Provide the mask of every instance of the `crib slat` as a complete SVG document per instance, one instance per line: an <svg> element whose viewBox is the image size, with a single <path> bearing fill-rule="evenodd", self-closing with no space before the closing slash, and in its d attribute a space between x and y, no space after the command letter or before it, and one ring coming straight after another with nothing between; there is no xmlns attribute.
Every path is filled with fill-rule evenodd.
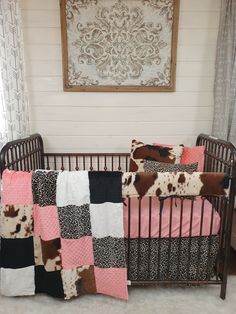
<svg viewBox="0 0 236 314"><path fill-rule="evenodd" d="M190 279L190 270L191 256L191 252L192 236L192 232L193 218L194 202L196 200L192 199L191 202L190 220L190 224L189 237L190 237L188 249L188 253L187 270L187 281L191 280Z"/></svg>
<svg viewBox="0 0 236 314"><path fill-rule="evenodd" d="M148 234L148 278L151 279L150 269L151 257L151 249L152 233L152 197L149 197L149 217Z"/></svg>
<svg viewBox="0 0 236 314"><path fill-rule="evenodd" d="M164 201L163 199L159 201L159 238L158 249L158 253L157 270L157 279L161 280L160 279L160 262L161 256L160 258L161 250L161 245L162 229L162 213L164 205Z"/></svg>
<svg viewBox="0 0 236 314"><path fill-rule="evenodd" d="M181 198L181 205L180 216L180 220L179 237L178 254L177 272L177 280L179 280L180 270L180 260L182 244L182 232L183 216L183 204L184 200L185 199Z"/></svg>
<svg viewBox="0 0 236 314"><path fill-rule="evenodd" d="M141 254L140 249L141 233L141 205L142 199L140 198L138 198L138 256L137 263L138 277L140 273L140 264Z"/></svg>
<svg viewBox="0 0 236 314"><path fill-rule="evenodd" d="M205 205L205 198L202 198L201 214L200 227L200 234L198 238L198 251L197 262L198 260L197 265L197 272L196 276L199 281L200 279L199 280L200 263L201 251L202 241L202 237L203 221Z"/></svg>

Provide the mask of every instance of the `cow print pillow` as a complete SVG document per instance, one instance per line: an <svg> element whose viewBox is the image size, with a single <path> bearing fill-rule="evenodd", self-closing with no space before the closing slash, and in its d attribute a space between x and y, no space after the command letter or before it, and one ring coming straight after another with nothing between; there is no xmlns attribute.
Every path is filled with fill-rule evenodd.
<svg viewBox="0 0 236 314"><path fill-rule="evenodd" d="M132 172L143 172L144 170L144 162L145 160L162 162L172 164L176 164L180 163L180 159L183 151L183 147L182 145L178 146L168 147L157 146L146 144L143 143L133 139L132 144L130 158L130 164L129 171Z"/></svg>
<svg viewBox="0 0 236 314"><path fill-rule="evenodd" d="M144 160L144 171L147 172L196 172L198 168L198 163L186 164L173 164L165 163L154 161L148 160Z"/></svg>

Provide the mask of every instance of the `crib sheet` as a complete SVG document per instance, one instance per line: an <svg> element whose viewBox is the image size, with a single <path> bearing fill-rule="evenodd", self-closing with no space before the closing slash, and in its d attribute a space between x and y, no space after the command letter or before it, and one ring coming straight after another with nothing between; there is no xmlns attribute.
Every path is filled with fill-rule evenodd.
<svg viewBox="0 0 236 314"><path fill-rule="evenodd" d="M182 237L209 236L218 234L220 227L220 217L216 210L212 208L212 204L207 200L204 201L204 206L202 224L202 234L201 231L202 198L198 195L193 203L192 222L191 234L190 232L191 212L191 205L192 201L189 199L184 199L183 203L182 218L182 224L181 222L181 201L178 197L173 200L172 211L172 218L170 221L170 198L165 199L161 217L161 231L159 235L160 219L160 203L159 198L155 197L152 198L151 222L151 230L150 234L152 238L163 238L169 237L173 238ZM130 217L131 215L130 234L130 238L138 238L139 234L139 203L138 198L132 198L130 201ZM140 238L149 238L149 219L150 215L149 202L149 197L144 197L141 202L141 219ZM124 202L124 221L125 237L128 238L128 199L126 198ZM211 225L211 219L212 221L212 228ZM182 225L182 230L180 227Z"/></svg>

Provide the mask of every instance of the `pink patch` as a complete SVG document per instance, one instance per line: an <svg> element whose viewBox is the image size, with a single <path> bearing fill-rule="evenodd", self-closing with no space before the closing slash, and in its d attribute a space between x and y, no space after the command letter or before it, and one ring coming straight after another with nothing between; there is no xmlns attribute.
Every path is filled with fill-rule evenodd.
<svg viewBox="0 0 236 314"><path fill-rule="evenodd" d="M64 269L69 269L79 267L83 265L94 265L93 247L92 238L91 236L87 236L79 239L61 239L61 249L62 265Z"/></svg>
<svg viewBox="0 0 236 314"><path fill-rule="evenodd" d="M204 162L205 154L204 156L205 146L194 146L192 147L184 147L183 152L181 158L181 164L185 164L198 163L198 171L201 172L203 171L204 166ZM154 143L153 145L157 146L166 147L172 147L175 145L166 144Z"/></svg>
<svg viewBox="0 0 236 314"><path fill-rule="evenodd" d="M33 205L32 186L31 182L32 180L32 173L20 171L15 172L17 171L4 170L2 177L2 203L6 204Z"/></svg>
<svg viewBox="0 0 236 314"><path fill-rule="evenodd" d="M49 206L41 207L39 205L36 211L36 216L33 218L36 219L35 223L36 227L36 231L39 230L42 240L46 241L58 238L60 238L60 228L59 224L58 211L56 206Z"/></svg>
<svg viewBox="0 0 236 314"><path fill-rule="evenodd" d="M95 266L94 268L96 284L97 292L103 294L111 296L125 300L128 300L127 278L127 269L125 268L99 268Z"/></svg>

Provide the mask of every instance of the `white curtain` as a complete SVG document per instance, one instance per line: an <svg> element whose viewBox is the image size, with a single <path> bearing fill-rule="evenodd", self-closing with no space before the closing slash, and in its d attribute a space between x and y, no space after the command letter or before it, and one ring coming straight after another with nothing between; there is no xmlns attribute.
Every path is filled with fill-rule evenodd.
<svg viewBox="0 0 236 314"><path fill-rule="evenodd" d="M213 130L213 134L217 137L230 141L236 146L236 0L222 0L221 5L221 12L218 37L216 56L216 68L214 92L214 109Z"/></svg>
<svg viewBox="0 0 236 314"><path fill-rule="evenodd" d="M21 14L19 4L19 0L0 0L0 148L8 141L24 137L29 134L29 119L28 104L26 88L24 65L23 36Z"/></svg>

